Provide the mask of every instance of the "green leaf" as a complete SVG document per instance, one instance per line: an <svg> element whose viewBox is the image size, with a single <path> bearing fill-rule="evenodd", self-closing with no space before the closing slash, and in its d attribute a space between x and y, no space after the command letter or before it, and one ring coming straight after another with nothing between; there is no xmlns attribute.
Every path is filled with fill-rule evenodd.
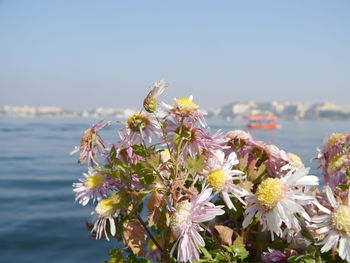
<svg viewBox="0 0 350 263"><path fill-rule="evenodd" d="M155 176L152 170L149 168L147 163L145 162L140 162L135 165L132 166L132 171L138 175L140 179L141 184L144 186L145 186L149 185L153 183L155 179Z"/></svg>
<svg viewBox="0 0 350 263"><path fill-rule="evenodd" d="M200 247L201 250L204 255L205 258L211 260L213 259L211 255L205 247Z"/></svg>
<svg viewBox="0 0 350 263"><path fill-rule="evenodd" d="M115 249L111 249L109 253L109 255L111 259L107 261L104 261L104 263L120 263L124 262L123 259L122 255L120 251L121 250Z"/></svg>
<svg viewBox="0 0 350 263"><path fill-rule="evenodd" d="M200 171L204 168L205 158L203 155L199 155L194 158L192 158L189 156L186 161L186 166L190 174L194 175Z"/></svg>
<svg viewBox="0 0 350 263"><path fill-rule="evenodd" d="M177 151L178 150L179 150L180 145L182 140L181 136L177 133L174 133L173 140L174 145Z"/></svg>
<svg viewBox="0 0 350 263"><path fill-rule="evenodd" d="M130 198L126 191L126 190L123 189L116 193L115 193L111 196L113 200L113 205L114 205L116 209L125 209L129 206Z"/></svg>
<svg viewBox="0 0 350 263"><path fill-rule="evenodd" d="M138 155L142 157L146 158L148 153L147 154L147 149L145 149L145 147L141 145L132 145L133 152Z"/></svg>
<svg viewBox="0 0 350 263"><path fill-rule="evenodd" d="M145 168L147 168L151 170L157 170L161 162L161 158L159 153L151 153L147 158L145 162Z"/></svg>
<svg viewBox="0 0 350 263"><path fill-rule="evenodd" d="M315 257L311 255L307 254L308 255L298 255L292 256L288 258L288 263L316 263L317 261Z"/></svg>
<svg viewBox="0 0 350 263"><path fill-rule="evenodd" d="M114 163L117 158L116 156L117 156L116 150L114 146L113 145L110 151L110 158L112 163Z"/></svg>
<svg viewBox="0 0 350 263"><path fill-rule="evenodd" d="M345 190L349 189L349 184L340 184L337 186L343 190Z"/></svg>

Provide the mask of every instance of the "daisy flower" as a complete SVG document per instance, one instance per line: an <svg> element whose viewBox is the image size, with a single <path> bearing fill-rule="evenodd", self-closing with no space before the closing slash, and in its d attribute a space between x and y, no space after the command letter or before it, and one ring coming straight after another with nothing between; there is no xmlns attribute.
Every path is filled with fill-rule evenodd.
<svg viewBox="0 0 350 263"><path fill-rule="evenodd" d="M281 227L283 222L288 229L300 229L298 221L293 214L297 213L309 221L311 220L302 205L310 204L314 199L314 198L309 190L311 190L310 186L317 186L319 179L315 176L308 175L309 168L296 168L291 170L284 176L280 178L268 178L262 181L254 194L247 196L246 199L248 206L245 212L246 216L243 222L243 228L247 227L254 216L258 218L263 227L263 231L270 230L272 241L274 237L274 233L280 237L284 236Z"/></svg>
<svg viewBox="0 0 350 263"><path fill-rule="evenodd" d="M326 252L332 249L338 248L338 252L340 257L344 260L350 262L350 195L350 190L348 196L347 205L337 203L332 190L328 184L325 188L325 192L329 203L331 207L331 209L318 205L321 211L326 214L313 217L312 220L317 228L316 233L321 235L325 235L325 237L321 242L317 243L324 246L321 248L321 252Z"/></svg>
<svg viewBox="0 0 350 263"><path fill-rule="evenodd" d="M150 91L145 99L143 104L146 111L150 113L152 113L156 111L157 107L157 100L158 98L164 91L168 86L168 82L167 84L164 80L161 80L153 85L150 89Z"/></svg>
<svg viewBox="0 0 350 263"><path fill-rule="evenodd" d="M112 144L115 148L117 152L117 156L120 157L122 151L124 151L125 152L128 159L131 163L135 164L139 161L144 159L144 158L134 153L132 146L133 145L140 142L139 141L139 140L136 141L132 139L130 130L126 128L122 128L124 129L119 130L120 141L116 144Z"/></svg>
<svg viewBox="0 0 350 263"><path fill-rule="evenodd" d="M175 104L171 106L164 103L163 102L163 106L169 109L169 113L175 118L175 120L179 121L184 118L188 121L193 122L193 123L197 121L204 127L207 125L204 116L204 115L208 114L204 110L200 109L198 105L194 102L193 103L193 98L192 94L189 98L185 98L175 99Z"/></svg>
<svg viewBox="0 0 350 263"><path fill-rule="evenodd" d="M79 163L83 163L87 160L89 164L93 164L98 165L97 154L98 152L103 155L105 148L104 142L98 133L100 130L109 125L110 125L110 122L106 122L102 120L101 120L85 131L82 138L80 147L76 146L74 150L70 153L72 155L80 150L81 152L80 156L78 160Z"/></svg>
<svg viewBox="0 0 350 263"><path fill-rule="evenodd" d="M209 130L204 130L188 122L181 124L177 122L169 121L166 129L169 134L169 141L172 147L175 148L174 135L177 134L182 138L182 144L183 148L181 154L185 161L188 156L194 157L203 153L203 151L211 151L215 150L222 149L226 141L224 139L220 134L220 131L211 136Z"/></svg>
<svg viewBox="0 0 350 263"><path fill-rule="evenodd" d="M323 171L325 183L333 188L339 184L346 181L346 170L350 170L350 160L349 156L350 150L350 133L336 133L329 137L324 140L324 145L322 150L318 149L318 157L314 159L319 163L319 164Z"/></svg>
<svg viewBox="0 0 350 263"><path fill-rule="evenodd" d="M216 206L210 202L214 195L212 195L212 189L206 187L201 193L196 196L192 196L191 200L186 200L177 204L175 212L170 216L170 227L172 232L176 238L176 241L171 251L171 255L178 245L177 254L177 260L180 262L195 262L199 261L199 255L200 247L204 247L205 243L199 232L205 230L198 223L210 221L216 217L216 216L224 214L224 210L221 210L222 206Z"/></svg>
<svg viewBox="0 0 350 263"><path fill-rule="evenodd" d="M83 173L84 178L80 179L78 183L73 183L73 190L76 194L76 199L80 204L84 206L88 203L90 199L94 202L99 201L104 197L106 197L109 192L116 189L121 186L121 183L117 181L113 178L102 174L92 168L89 168L88 173Z"/></svg>
<svg viewBox="0 0 350 263"><path fill-rule="evenodd" d="M243 175L244 173L238 170L232 170L232 167L239 163L236 155L234 152L229 155L227 159L225 159L225 154L221 151L216 151L214 154L215 157L212 158L208 161L206 171L207 173L206 182L214 191L219 193L229 209L235 209L230 197L234 197L244 204L245 204L241 197L248 195L248 192L244 189L233 183L234 180L241 180L247 178L244 176L234 176L237 175Z"/></svg>
<svg viewBox="0 0 350 263"><path fill-rule="evenodd" d="M153 135L159 137L160 135L160 131L161 131L158 123L154 117L154 116L148 113L146 113L138 112L130 116L127 122L127 129L129 130L130 138L133 144L141 144L143 140L148 140L151 144L151 136Z"/></svg>
<svg viewBox="0 0 350 263"><path fill-rule="evenodd" d="M94 221L94 225L92 231L96 233L96 239L100 239L104 236L108 240L109 240L107 230L107 225L109 225L110 233L113 237L116 233L116 227L114 219L115 218L117 217L119 213L119 209L117 209L115 203L114 197L112 194L112 196L102 200L98 203L95 209L96 210L91 213L95 216Z"/></svg>

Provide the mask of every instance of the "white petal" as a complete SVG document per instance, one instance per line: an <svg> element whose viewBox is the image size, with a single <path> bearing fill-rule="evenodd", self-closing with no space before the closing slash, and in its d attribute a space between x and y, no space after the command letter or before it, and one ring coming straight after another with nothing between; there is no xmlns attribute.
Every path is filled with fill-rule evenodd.
<svg viewBox="0 0 350 263"><path fill-rule="evenodd" d="M317 234L322 234L327 233L330 229L329 225L324 227L323 227L316 230Z"/></svg>
<svg viewBox="0 0 350 263"><path fill-rule="evenodd" d="M114 219L111 217L109 218L110 226L110 231L112 236L114 236L116 233L116 228Z"/></svg>
<svg viewBox="0 0 350 263"><path fill-rule="evenodd" d="M242 227L245 228L248 226L251 220L255 214L257 210L257 206L256 205L252 205L254 206L249 207L246 211L247 214L243 222ZM250 207L250 209L247 213L247 211Z"/></svg>
<svg viewBox="0 0 350 263"><path fill-rule="evenodd" d="M345 259L347 252L346 254L346 249L345 247L346 243L346 239L343 237L340 238L339 247L339 256L343 259Z"/></svg>
<svg viewBox="0 0 350 263"><path fill-rule="evenodd" d="M339 235L335 232L331 232L326 238L324 246L321 249L322 254L324 252L325 252L329 251L332 247L336 246L336 245L338 241Z"/></svg>
<svg viewBox="0 0 350 263"><path fill-rule="evenodd" d="M321 216L316 216L312 218L312 222L317 223L322 223L326 221L329 221L330 220L330 216L328 215L319 215Z"/></svg>
<svg viewBox="0 0 350 263"><path fill-rule="evenodd" d="M317 186L319 183L319 178L315 176L309 175L310 176L305 176L302 178L298 180L294 183L294 186Z"/></svg>
<svg viewBox="0 0 350 263"><path fill-rule="evenodd" d="M332 213L329 209L320 204L316 198L313 203L319 210L329 215Z"/></svg>
<svg viewBox="0 0 350 263"><path fill-rule="evenodd" d="M332 189L327 185L326 187L325 185L326 195L327 197L331 205L331 206L335 208L337 205L337 203L334 196Z"/></svg>

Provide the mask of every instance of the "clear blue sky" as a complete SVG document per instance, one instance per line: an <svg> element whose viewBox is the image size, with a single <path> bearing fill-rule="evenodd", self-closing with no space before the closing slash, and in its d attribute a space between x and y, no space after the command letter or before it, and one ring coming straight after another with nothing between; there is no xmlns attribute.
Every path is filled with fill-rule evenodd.
<svg viewBox="0 0 350 263"><path fill-rule="evenodd" d="M236 1L89 1L35 1L0 0L0 105L53 105L76 109L89 109L97 106L138 107L141 103L149 85L162 78L172 84L165 97L168 101L175 97L183 97L193 94L197 103L206 108L222 105L229 102L253 99L261 101L275 100L313 102L331 100L341 104L349 104L350 90L350 0L344 0Z"/></svg>

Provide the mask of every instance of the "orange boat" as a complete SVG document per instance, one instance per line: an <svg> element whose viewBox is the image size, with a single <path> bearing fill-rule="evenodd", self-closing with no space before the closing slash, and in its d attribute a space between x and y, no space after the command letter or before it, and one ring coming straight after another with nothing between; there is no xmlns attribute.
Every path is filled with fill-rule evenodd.
<svg viewBox="0 0 350 263"><path fill-rule="evenodd" d="M254 128L267 129L274 129L278 128L278 125L276 121L277 121L278 117L273 115L250 115L252 116L247 116L245 117L249 122L247 126L249 128L256 129Z"/></svg>

